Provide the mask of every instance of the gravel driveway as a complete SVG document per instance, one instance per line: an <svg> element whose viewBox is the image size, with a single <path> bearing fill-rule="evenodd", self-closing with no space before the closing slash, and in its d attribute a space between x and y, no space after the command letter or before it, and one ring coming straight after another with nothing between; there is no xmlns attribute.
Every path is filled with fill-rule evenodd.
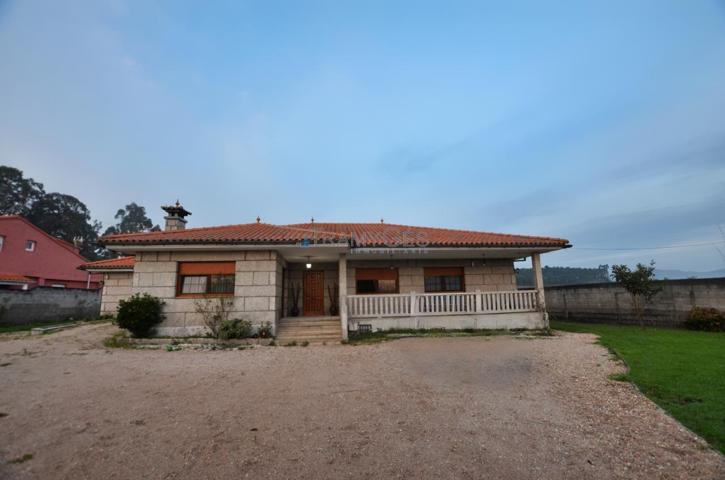
<svg viewBox="0 0 725 480"><path fill-rule="evenodd" d="M589 334L569 334L532 340L502 337L404 339L370 346L263 347L241 351L166 351L104 349L100 341L115 330L111 325L89 325L50 335L0 340L0 421L0 478L253 478L574 478L725 478L725 460L627 384L608 380L609 374L622 370Z"/></svg>

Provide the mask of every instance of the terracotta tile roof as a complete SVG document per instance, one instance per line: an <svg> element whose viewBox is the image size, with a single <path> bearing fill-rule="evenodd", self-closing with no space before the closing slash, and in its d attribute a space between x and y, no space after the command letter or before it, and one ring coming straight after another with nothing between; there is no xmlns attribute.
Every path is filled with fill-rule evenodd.
<svg viewBox="0 0 725 480"><path fill-rule="evenodd" d="M564 248L569 244L568 240L559 238L503 234L484 232L376 223L314 223L279 225L254 223L216 227L196 228L183 230L114 235L103 237L102 242L107 245L192 244L295 244L306 241L315 242L350 242L357 247L393 247L397 246L444 247L541 247Z"/></svg>
<svg viewBox="0 0 725 480"><path fill-rule="evenodd" d="M315 223L313 227L333 233L345 234L354 240L357 247L390 247L398 245L414 245L434 247L494 247L543 246L562 247L568 244L568 240L548 237L515 235L463 230L378 223ZM297 224L289 226L296 228L311 228L313 224Z"/></svg>
<svg viewBox="0 0 725 480"><path fill-rule="evenodd" d="M128 234L119 234L102 237L101 241L106 245L121 244L202 244L206 243L241 244L295 244L305 240L314 238L318 240L344 240L341 235L322 232L316 230L274 225L262 223L243 224L213 227L193 228L183 230L151 232Z"/></svg>
<svg viewBox="0 0 725 480"><path fill-rule="evenodd" d="M84 270L94 270L117 269L132 269L135 264L135 256L128 256L126 257L122 257L91 262L85 263L80 266L79 269Z"/></svg>
<svg viewBox="0 0 725 480"><path fill-rule="evenodd" d="M0 273L0 282L28 283L35 283L35 280L25 276L19 274L9 273Z"/></svg>

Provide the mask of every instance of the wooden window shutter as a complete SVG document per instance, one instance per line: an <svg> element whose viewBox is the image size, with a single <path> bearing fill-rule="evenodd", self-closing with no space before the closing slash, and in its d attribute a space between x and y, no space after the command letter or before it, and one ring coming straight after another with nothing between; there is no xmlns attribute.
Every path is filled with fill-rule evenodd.
<svg viewBox="0 0 725 480"><path fill-rule="evenodd" d="M397 268L356 268L355 270L356 280L397 280L398 276L398 272Z"/></svg>
<svg viewBox="0 0 725 480"><path fill-rule="evenodd" d="M179 275L233 275L235 272L235 262L179 262Z"/></svg>

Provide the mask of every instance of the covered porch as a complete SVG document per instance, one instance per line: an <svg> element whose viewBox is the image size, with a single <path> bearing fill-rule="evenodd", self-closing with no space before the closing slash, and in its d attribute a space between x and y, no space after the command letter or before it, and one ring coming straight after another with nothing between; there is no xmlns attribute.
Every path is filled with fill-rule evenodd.
<svg viewBox="0 0 725 480"><path fill-rule="evenodd" d="M387 252L382 257L380 252L344 252L316 249L298 250L285 256L284 281L280 326L289 327L323 316L338 321L340 338L347 339L350 331L371 331L402 328L493 329L543 328L548 327L541 269L540 252L522 251L513 252L509 249L457 249L453 251L418 251L413 253ZM535 282L534 289L518 290L515 283L514 260L530 256ZM429 275L442 271L450 276L453 269L460 269L460 279L454 286L458 291L430 291ZM363 272L390 270L379 283L386 283L384 291L368 292L371 277Z"/></svg>

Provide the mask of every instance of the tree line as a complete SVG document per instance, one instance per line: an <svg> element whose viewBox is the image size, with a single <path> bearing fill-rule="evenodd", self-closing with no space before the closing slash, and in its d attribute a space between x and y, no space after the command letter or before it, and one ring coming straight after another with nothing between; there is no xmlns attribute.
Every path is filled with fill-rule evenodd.
<svg viewBox="0 0 725 480"><path fill-rule="evenodd" d="M103 227L100 221L92 220L90 210L82 201L72 195L55 192L46 193L43 184L23 175L22 171L12 167L0 165L0 215L20 215L52 236L78 245L81 255L91 260L113 257L113 254L99 244L98 240ZM117 223L106 228L102 235L138 232L161 229L147 217L145 207L132 202L118 210L114 217Z"/></svg>

